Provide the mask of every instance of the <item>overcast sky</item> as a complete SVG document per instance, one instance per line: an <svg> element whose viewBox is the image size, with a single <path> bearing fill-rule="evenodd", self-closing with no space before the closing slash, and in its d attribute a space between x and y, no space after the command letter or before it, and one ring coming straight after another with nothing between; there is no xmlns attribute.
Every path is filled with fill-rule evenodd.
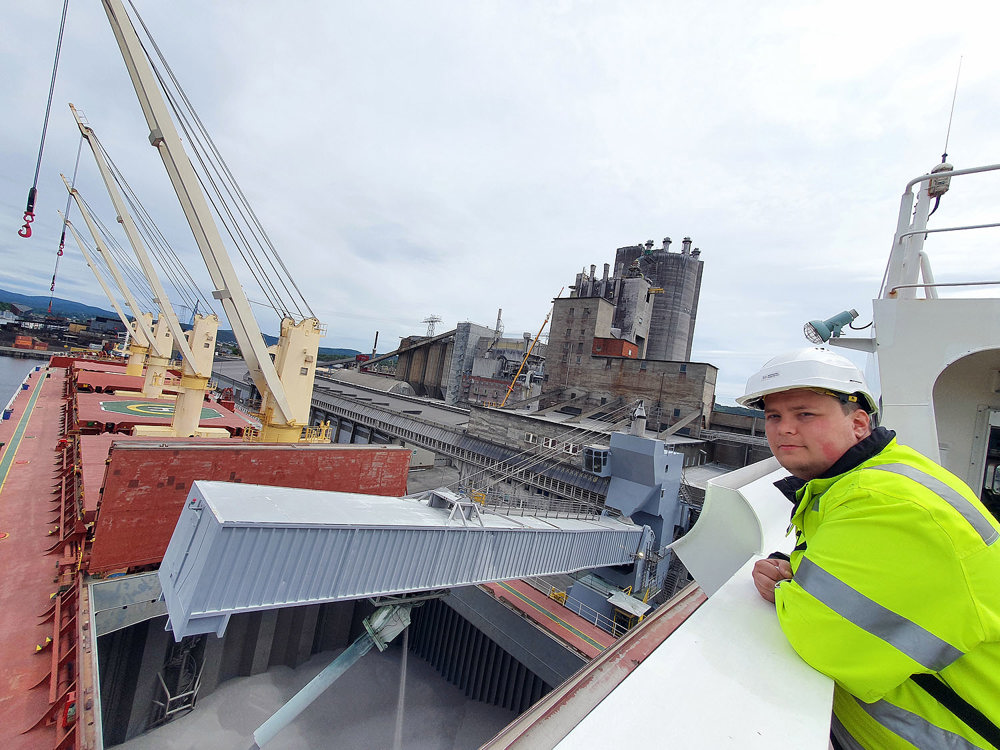
<svg viewBox="0 0 1000 750"><path fill-rule="evenodd" d="M466 320L493 327L500 307L507 335L538 331L556 294L585 266L613 261L616 247L690 235L705 267L692 359L720 367L717 401L731 404L751 372L776 352L806 345L801 323L854 307L867 323L887 258L903 185L941 159L959 58L965 56L948 151L956 168L1000 162L1000 57L995 50L1000 4L980 2L475 2L146 2L136 5L317 316L329 327L322 345L370 350L377 330L382 353L404 336L425 332L428 315L441 316L438 333ZM39 188L33 237L17 237L35 164L62 1L7 4L0 38L2 135L0 142L0 289L48 295L66 195L58 173L72 174L79 138L67 102L80 108L176 250L209 291L210 284L157 155L99 1L71 0ZM964 237L927 245L939 282L961 277L1000 278L1000 254ZM986 177L957 183L933 219L938 225L996 221L997 191ZM55 295L109 307L74 242L68 240ZM76 185L108 225L115 220L92 158L84 152ZM276 334L276 318L258 307L262 328ZM242 277L251 299L262 299L248 273Z"/></svg>

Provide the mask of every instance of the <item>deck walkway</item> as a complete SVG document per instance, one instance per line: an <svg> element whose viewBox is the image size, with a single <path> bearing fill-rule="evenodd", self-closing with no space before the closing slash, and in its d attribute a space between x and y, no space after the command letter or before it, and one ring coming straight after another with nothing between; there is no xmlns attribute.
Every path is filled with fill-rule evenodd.
<svg viewBox="0 0 1000 750"><path fill-rule="evenodd" d="M483 586L496 598L505 602L527 618L589 658L594 658L618 640L613 636L545 595L523 581L513 580L504 582L487 584Z"/></svg>
<svg viewBox="0 0 1000 750"><path fill-rule="evenodd" d="M0 702L0 745L6 750L23 750L52 747L57 738L50 728L39 728L24 734L49 709L47 681L51 661L49 650L36 655L36 647L52 634L52 623L43 621L41 616L51 604L50 596L55 590L55 558L46 554L54 539L47 534L53 526L52 485L54 450L60 435L64 370L54 370L47 374L44 370L31 373L29 390L18 391L11 419L0 422L0 442L6 443L0 456L0 569L3 573L3 584L0 588Z"/></svg>

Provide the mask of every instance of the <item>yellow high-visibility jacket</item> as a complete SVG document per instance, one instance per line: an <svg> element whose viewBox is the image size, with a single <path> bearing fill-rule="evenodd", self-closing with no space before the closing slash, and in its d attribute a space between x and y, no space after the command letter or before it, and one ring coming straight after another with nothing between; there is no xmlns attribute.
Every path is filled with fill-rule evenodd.
<svg viewBox="0 0 1000 750"><path fill-rule="evenodd" d="M798 489L792 523L797 533L797 546L790 559L794 579L782 583L775 592L778 620L792 646L806 662L835 681L834 719L851 735L844 744L850 748L989 748L993 747L910 678L914 673L934 674L997 726L1000 720L1000 526L962 481L919 453L898 443L884 430L888 443L882 450L836 476L813 479Z"/></svg>

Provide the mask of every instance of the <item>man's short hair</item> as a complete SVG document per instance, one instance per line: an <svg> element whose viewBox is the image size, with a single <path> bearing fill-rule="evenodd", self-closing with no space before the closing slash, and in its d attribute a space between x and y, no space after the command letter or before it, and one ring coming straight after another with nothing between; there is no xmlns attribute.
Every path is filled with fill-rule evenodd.
<svg viewBox="0 0 1000 750"><path fill-rule="evenodd" d="M857 410L865 410L863 406L857 401L852 402L839 399L838 400L845 415L850 416Z"/></svg>

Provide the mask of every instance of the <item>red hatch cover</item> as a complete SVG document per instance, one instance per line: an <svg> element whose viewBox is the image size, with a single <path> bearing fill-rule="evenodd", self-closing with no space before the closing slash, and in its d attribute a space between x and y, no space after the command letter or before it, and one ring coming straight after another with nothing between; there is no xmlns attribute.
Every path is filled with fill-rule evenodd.
<svg viewBox="0 0 1000 750"><path fill-rule="evenodd" d="M325 444L253 445L234 442L127 440L116 439L112 444L104 477L89 570L93 574L160 563L194 479L382 495L399 497L405 495L411 450L399 447ZM91 484L103 466L84 467L85 498L98 494ZM104 459L96 442L93 451L86 450L86 442L107 436L83 437L87 462Z"/></svg>

